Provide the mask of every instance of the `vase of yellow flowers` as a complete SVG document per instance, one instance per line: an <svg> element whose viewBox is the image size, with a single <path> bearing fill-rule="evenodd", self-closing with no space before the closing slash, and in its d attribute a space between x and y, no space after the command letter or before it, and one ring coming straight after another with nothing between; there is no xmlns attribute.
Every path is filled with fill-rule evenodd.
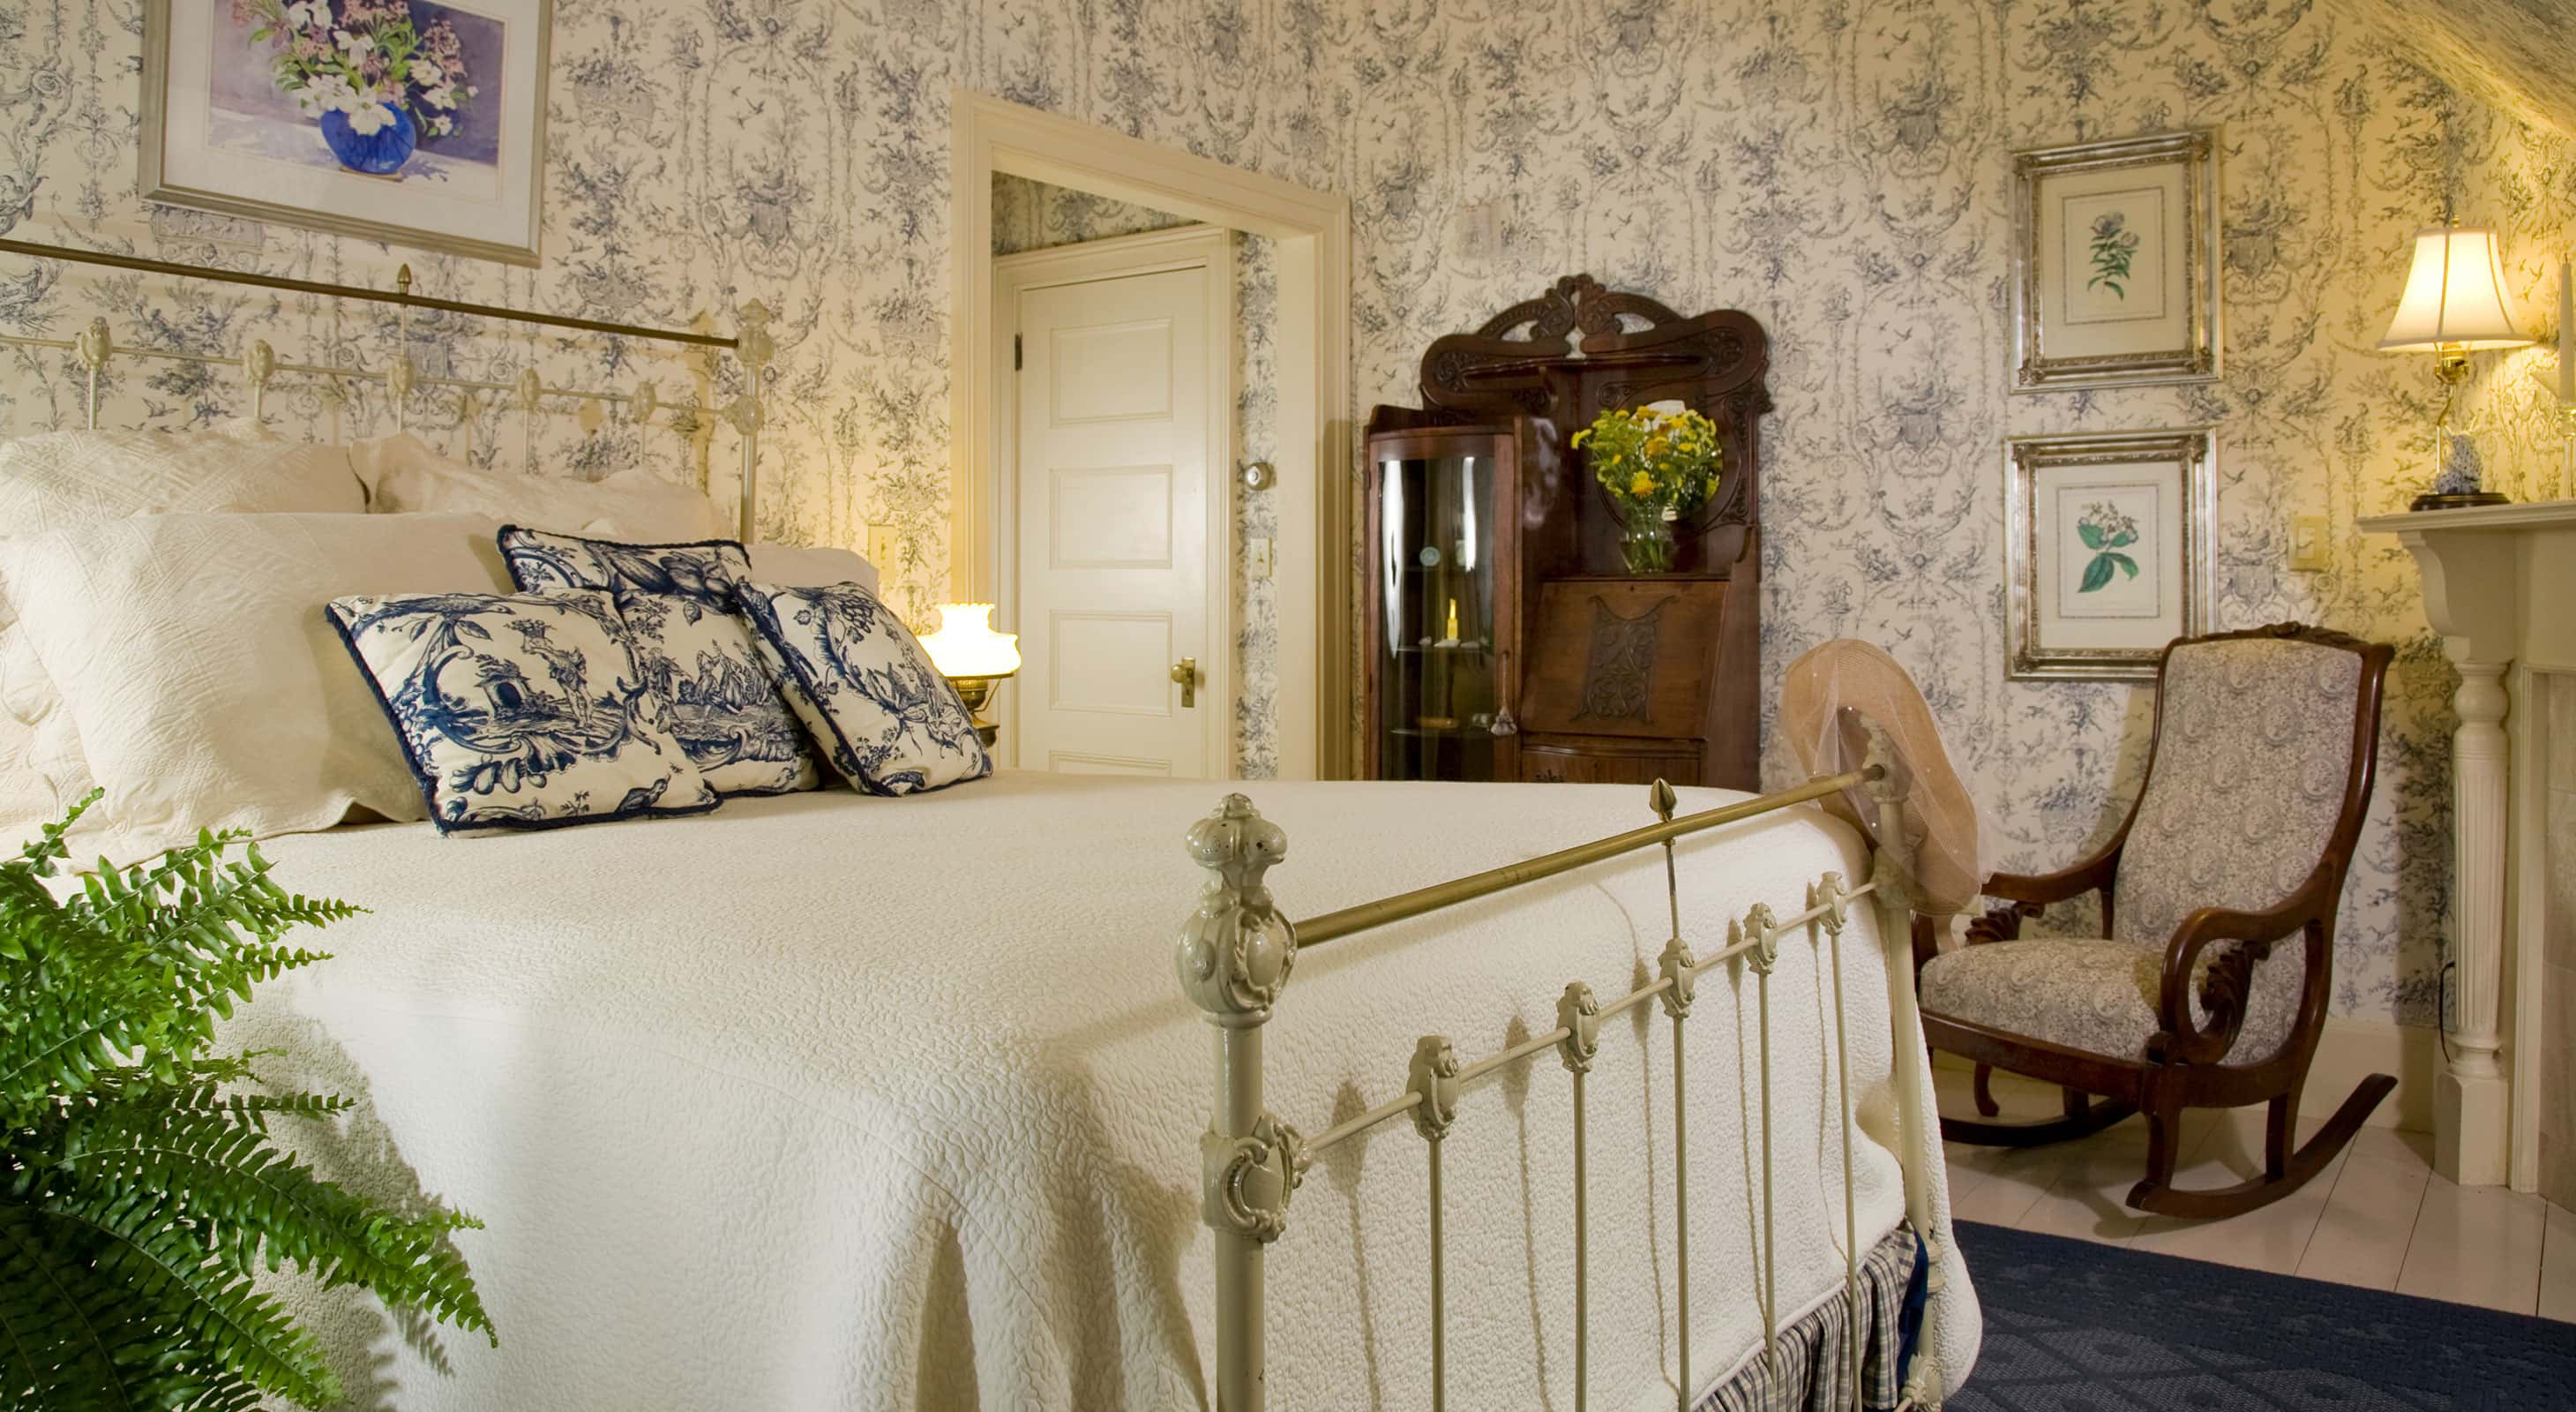
<svg viewBox="0 0 2576 1412"><path fill-rule="evenodd" d="M1676 562L1678 522L1704 504L1719 484L1723 456L1714 422L1674 400L1627 409L1606 409L1572 439L1572 447L1585 451L1593 474L1625 522L1621 551L1629 572L1637 575L1671 573Z"/></svg>

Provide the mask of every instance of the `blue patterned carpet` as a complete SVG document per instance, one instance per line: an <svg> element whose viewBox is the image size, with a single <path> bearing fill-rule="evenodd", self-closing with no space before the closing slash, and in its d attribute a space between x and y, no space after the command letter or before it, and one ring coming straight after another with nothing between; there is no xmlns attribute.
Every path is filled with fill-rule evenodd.
<svg viewBox="0 0 2576 1412"><path fill-rule="evenodd" d="M1982 1352L1970 1382L1947 1402L1952 1412L2565 1412L2576 1407L2576 1325L2110 1247L1961 1221L1955 1226L1986 1317Z"/></svg>

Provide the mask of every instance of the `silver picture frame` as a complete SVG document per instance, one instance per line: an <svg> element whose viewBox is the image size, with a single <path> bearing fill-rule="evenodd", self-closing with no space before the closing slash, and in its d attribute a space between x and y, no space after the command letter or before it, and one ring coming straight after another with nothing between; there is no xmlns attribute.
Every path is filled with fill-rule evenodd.
<svg viewBox="0 0 2576 1412"><path fill-rule="evenodd" d="M2022 151L2013 155L2012 393L2216 381L2222 374L2218 137L2216 129L2196 129ZM2116 224L2087 244L2089 279L2078 285L2070 224L2095 233L2106 220ZM2150 208L2133 227L2122 199Z"/></svg>
<svg viewBox="0 0 2576 1412"><path fill-rule="evenodd" d="M2175 429L2014 437L2004 443L2008 678L2017 681L2088 680L2153 681L2160 652L2172 639L2208 632L2215 595L2215 492L2218 450L2214 426ZM2116 527L2110 536L2084 533L2098 510ZM2104 591L2103 605L2075 607L2074 596Z"/></svg>
<svg viewBox="0 0 2576 1412"><path fill-rule="evenodd" d="M260 198L242 190L192 183L174 174L170 139L172 63L172 0L145 0L140 149L138 192L144 201L263 222L272 222L473 259L531 267L542 266L542 216L547 144L546 116L553 0L506 0L498 7L527 10L533 24L533 53L525 79L531 86L524 139L514 135L505 141L523 144L517 165L525 167L526 199L524 230L516 220L502 238L481 238L335 209ZM342 200L348 208L364 202L365 190L354 186ZM473 13L495 7L486 0L471 7ZM377 180L353 175L352 182Z"/></svg>

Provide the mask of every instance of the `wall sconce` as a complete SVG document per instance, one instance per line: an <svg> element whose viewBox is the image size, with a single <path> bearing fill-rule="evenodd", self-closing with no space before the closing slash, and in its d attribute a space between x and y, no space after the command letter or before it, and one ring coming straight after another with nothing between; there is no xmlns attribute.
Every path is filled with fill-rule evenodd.
<svg viewBox="0 0 2576 1412"><path fill-rule="evenodd" d="M2444 400L2434 428L2438 465L2443 468L2430 495L2418 498L2415 509L2500 502L2504 497L2481 489L2474 478L2474 454L2457 461L2447 428L2457 387L2467 378L2469 354L2476 351L2524 346L2531 342L2515 325L2505 301L2496 233L2493 228L2443 225L2418 230L2406 285L2399 305L2378 348L2382 351L2427 351L2436 354L2435 374L2444 386Z"/></svg>
<svg viewBox="0 0 2576 1412"><path fill-rule="evenodd" d="M920 640L936 668L954 685L982 742L990 749L997 739L998 727L982 714L999 682L1016 674L1020 664L1015 635L996 632L989 621L995 605L988 603L953 603L940 605L941 627Z"/></svg>

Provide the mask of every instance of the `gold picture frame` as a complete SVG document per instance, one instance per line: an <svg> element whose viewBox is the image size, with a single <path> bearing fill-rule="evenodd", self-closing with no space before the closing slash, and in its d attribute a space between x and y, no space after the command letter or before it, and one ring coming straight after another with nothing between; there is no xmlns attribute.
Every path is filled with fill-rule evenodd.
<svg viewBox="0 0 2576 1412"><path fill-rule="evenodd" d="M2218 145L2215 129L2198 129L2024 151L2013 155L2013 393L2215 381L2222 373Z"/></svg>
<svg viewBox="0 0 2576 1412"><path fill-rule="evenodd" d="M465 58L484 71L443 91L446 109L419 108L455 122L454 136L419 133L410 102L385 108L414 139L439 143L437 150L407 146L388 172L368 172L346 165L318 118L305 115L274 74L274 40L265 53L247 40L220 0L145 0L139 191L143 200L261 222L274 222L471 258L534 267L542 264L542 215L552 0L420 0L419 12L448 21ZM314 11L299 4L299 22ZM252 25L274 24L255 14Z"/></svg>
<svg viewBox="0 0 2576 1412"><path fill-rule="evenodd" d="M2153 680L2160 652L2172 639L2208 632L2215 593L2215 494L2217 451L2215 428L2198 426L2167 430L2015 437L2005 443L2008 674L2010 680Z"/></svg>

